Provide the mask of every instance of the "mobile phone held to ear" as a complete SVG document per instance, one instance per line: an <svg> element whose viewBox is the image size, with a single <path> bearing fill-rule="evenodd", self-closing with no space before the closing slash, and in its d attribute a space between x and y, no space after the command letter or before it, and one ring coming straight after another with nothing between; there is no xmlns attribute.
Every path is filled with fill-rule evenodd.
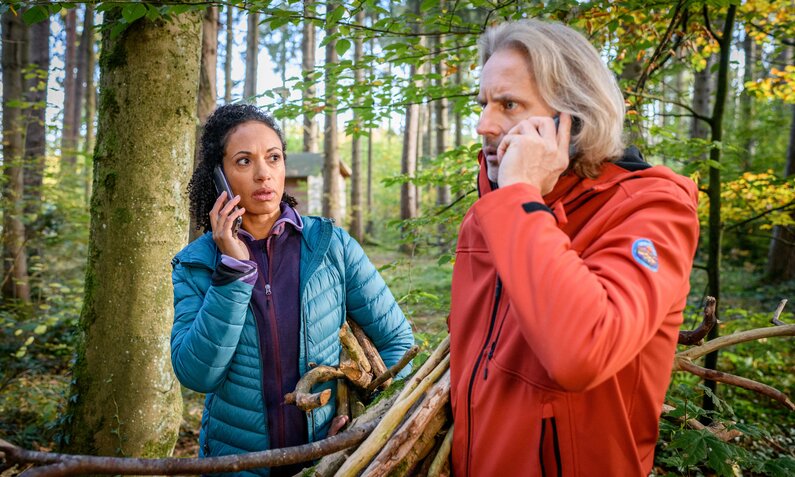
<svg viewBox="0 0 795 477"><path fill-rule="evenodd" d="M227 194L227 201L232 199L235 195L232 191L225 176L221 165L217 165L213 170L213 181L218 195L225 191ZM236 236L242 223L242 217L237 217L233 223L232 232ZM239 207L235 206L233 210L239 210Z"/></svg>
<svg viewBox="0 0 795 477"><path fill-rule="evenodd" d="M582 121L577 117L572 116L572 120L570 133L570 137L572 137L578 133L579 133L582 127ZM559 114L556 113L553 117L554 124L555 124L556 132L559 126L560 118ZM576 155L576 149L574 145L570 143L569 150L569 156L572 157Z"/></svg>

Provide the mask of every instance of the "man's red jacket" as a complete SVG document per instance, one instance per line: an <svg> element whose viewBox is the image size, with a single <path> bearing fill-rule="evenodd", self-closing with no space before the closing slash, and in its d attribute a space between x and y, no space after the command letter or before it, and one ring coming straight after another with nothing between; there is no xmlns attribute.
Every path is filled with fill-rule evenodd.
<svg viewBox="0 0 795 477"><path fill-rule="evenodd" d="M466 214L460 230L453 276L450 318L452 399L455 426L452 456L453 473L457 476L646 476L652 467L659 418L672 367L678 332L689 289L689 276L698 239L697 190L694 182L663 167L649 167L632 148L621 162L606 164L597 180L582 179L571 173L562 176L552 192L543 198L534 186L519 184L492 191L482 166L479 182L482 195Z"/></svg>

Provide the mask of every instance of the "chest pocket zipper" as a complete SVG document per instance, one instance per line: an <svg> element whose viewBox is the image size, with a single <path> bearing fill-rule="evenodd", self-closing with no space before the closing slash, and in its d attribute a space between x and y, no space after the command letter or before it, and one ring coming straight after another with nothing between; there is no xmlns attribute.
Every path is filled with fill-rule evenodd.
<svg viewBox="0 0 795 477"><path fill-rule="evenodd" d="M541 476L544 477L548 476L547 471L553 469L547 469L545 463L544 447L545 443L547 422L550 424L551 438L553 447L555 462L555 474L550 473L549 475L554 475L558 477L562 477L562 469L556 422L554 417L549 418L543 418L541 424L541 435L539 445L539 461L541 469Z"/></svg>
<svg viewBox="0 0 795 477"><path fill-rule="evenodd" d="M491 343L484 368L483 379L487 381L488 375L488 367L491 360L496 350L498 342L510 308L510 303L508 303L504 312L494 340Z"/></svg>

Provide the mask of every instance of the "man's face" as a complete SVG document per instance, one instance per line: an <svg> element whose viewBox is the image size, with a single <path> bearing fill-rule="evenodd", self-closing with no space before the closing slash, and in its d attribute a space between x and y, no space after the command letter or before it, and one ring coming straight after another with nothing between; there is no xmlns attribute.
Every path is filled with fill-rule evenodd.
<svg viewBox="0 0 795 477"><path fill-rule="evenodd" d="M494 53L482 67L478 100L483 109L476 130L482 137L483 151L486 161L489 180L497 182L499 166L497 158L497 148L505 134L519 122L532 116L554 116L554 111L544 101L539 94L529 68L526 56L515 49L502 49Z"/></svg>

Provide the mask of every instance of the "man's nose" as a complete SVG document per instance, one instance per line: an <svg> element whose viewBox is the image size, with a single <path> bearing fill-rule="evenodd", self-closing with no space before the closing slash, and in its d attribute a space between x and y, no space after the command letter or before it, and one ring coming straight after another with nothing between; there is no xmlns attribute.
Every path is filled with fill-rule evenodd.
<svg viewBox="0 0 795 477"><path fill-rule="evenodd" d="M487 105L483 107L483 108L476 127L477 134L483 136L499 136L500 132L499 126L494 115L493 110Z"/></svg>

